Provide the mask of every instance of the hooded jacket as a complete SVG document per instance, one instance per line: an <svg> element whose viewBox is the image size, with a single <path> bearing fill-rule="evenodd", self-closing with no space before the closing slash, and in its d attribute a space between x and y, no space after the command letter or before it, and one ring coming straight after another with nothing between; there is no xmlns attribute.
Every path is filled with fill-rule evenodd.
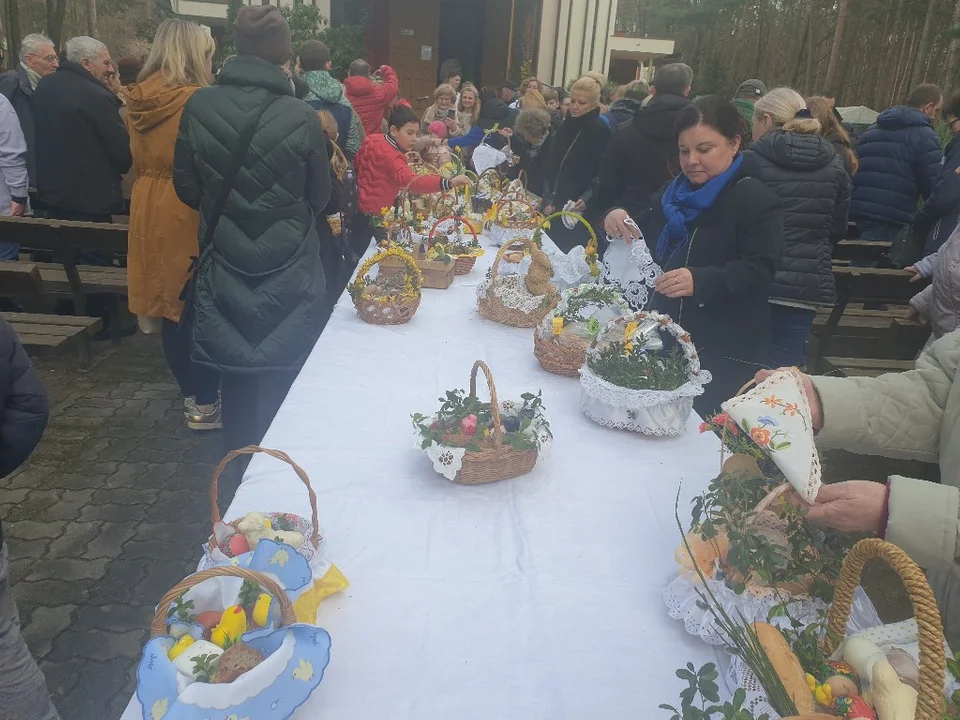
<svg viewBox="0 0 960 720"><path fill-rule="evenodd" d="M912 224L917 208L918 199L929 197L940 171L943 155L939 139L929 118L919 110L911 107L894 106L881 113L876 124L867 129L861 137L857 147L860 164L853 181L851 216L854 220L866 220L897 225Z"/></svg>
<svg viewBox="0 0 960 720"><path fill-rule="evenodd" d="M930 195L917 213L914 222L914 232L925 238L924 253L929 254L936 252L953 232L960 219L960 177L956 172L960 165L960 135L954 134L944 149L944 160L937 179Z"/></svg>
<svg viewBox="0 0 960 720"><path fill-rule="evenodd" d="M407 187L411 192L420 194L438 192L450 188L447 180L439 175L417 175L409 166L405 156L386 134L378 133L366 137L355 160L355 167L358 190L358 205L360 212L369 215L377 215L385 208L393 206L401 189Z"/></svg>
<svg viewBox="0 0 960 720"><path fill-rule="evenodd" d="M631 98L621 98L611 103L605 116L611 120L615 128L621 124L634 118L637 113L642 109L642 102Z"/></svg>
<svg viewBox="0 0 960 720"><path fill-rule="evenodd" d="M109 215L123 210L121 176L129 170L132 163L129 139L119 112L122 103L114 94L81 66L64 60L57 71L43 78L33 92L32 105L35 133L36 185L40 201L60 209L91 215Z"/></svg>
<svg viewBox="0 0 960 720"><path fill-rule="evenodd" d="M657 95L652 97L648 105L622 126L613 137L600 163L599 188L596 206L602 213L614 208L624 208L631 217L636 218L649 207L654 197L679 171L679 161L675 123L680 111L689 104L688 98L671 95Z"/></svg>
<svg viewBox="0 0 960 720"><path fill-rule="evenodd" d="M934 337L938 338L957 329L960 325L960 233L955 229L946 242L940 247L936 253L917 262L915 266L923 277L932 277L932 283L910 300L910 304L930 323Z"/></svg>
<svg viewBox="0 0 960 720"><path fill-rule="evenodd" d="M337 143L349 159L353 158L359 149L365 134L362 122L344 93L343 86L327 71L318 70L305 72L301 77L311 90L305 99L316 110L329 110L337 122L339 134Z"/></svg>
<svg viewBox="0 0 960 720"><path fill-rule="evenodd" d="M802 305L806 307L833 306L837 298L832 270L832 246L845 237L850 200L850 180L831 142L818 134L807 134L774 130L753 143L744 155L744 172L760 181L781 199L784 216L783 221L784 255L770 288L770 300Z"/></svg>
<svg viewBox="0 0 960 720"><path fill-rule="evenodd" d="M48 405L47 394L40 378L33 367L13 328L0 317L0 479L4 478L24 463L41 439L48 420ZM2 526L0 526L0 547L3 543Z"/></svg>
<svg viewBox="0 0 960 720"><path fill-rule="evenodd" d="M180 201L173 186L174 151L183 108L200 86L170 85L160 71L125 89L128 128L133 159L133 183L129 228L128 268L129 306L132 313L154 317L162 317L178 323L182 310L181 292L188 279L191 258L198 256L198 212Z"/></svg>
<svg viewBox="0 0 960 720"><path fill-rule="evenodd" d="M396 97L399 87L398 77L392 68L385 65L383 68L382 83L376 83L368 76L351 76L347 77L344 84L347 97L360 119L366 135L381 133L384 114Z"/></svg>
<svg viewBox="0 0 960 720"><path fill-rule="evenodd" d="M200 253L193 290L191 358L196 362L235 372L297 368L315 344L324 316L325 283L316 218L329 202L331 181L325 134L315 111L294 96L290 80L279 67L255 56L238 55L224 66L216 86L197 90L184 108L174 155L174 188L182 201L200 212ZM265 106L210 243L205 242L205 234L242 132Z"/></svg>

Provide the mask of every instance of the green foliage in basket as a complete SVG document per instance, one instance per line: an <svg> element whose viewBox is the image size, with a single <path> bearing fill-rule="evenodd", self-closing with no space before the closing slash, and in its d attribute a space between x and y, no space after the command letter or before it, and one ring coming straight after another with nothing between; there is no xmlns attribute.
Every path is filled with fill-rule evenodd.
<svg viewBox="0 0 960 720"><path fill-rule="evenodd" d="M644 389L670 391L679 388L690 379L689 361L679 347L675 346L665 353L651 352L638 343L629 340L622 342L612 342L601 348L595 353L588 353L587 362L593 373L615 385L636 390Z"/></svg>
<svg viewBox="0 0 960 720"><path fill-rule="evenodd" d="M837 531L820 529L809 522L805 510L786 498L779 514L785 526L785 543L773 542L766 534L759 532L753 522L756 507L777 483L745 473L722 473L710 483L706 493L694 498L691 515L692 527L704 540L716 540L722 531L729 543L725 564L728 571L726 581L737 594L744 592L746 579L754 576L762 585L774 588L789 584L809 584L809 595L828 602L832 600L834 584L839 577L842 561L850 546L849 538Z"/></svg>
<svg viewBox="0 0 960 720"><path fill-rule="evenodd" d="M829 630L827 614L825 610L817 610L817 621L807 624L790 615L790 604L785 602L774 606L769 610L767 621L772 624L775 618L787 618L789 627L777 626L798 658L805 672L822 681L834 673L827 665L827 658L822 649L822 639L829 634L839 643L844 637L838 637Z"/></svg>
<svg viewBox="0 0 960 720"><path fill-rule="evenodd" d="M172 617L181 622L186 623L192 623L195 619L195 615L192 611L194 610L194 604L193 600L188 600L184 601L184 597L181 594L172 604L167 616L168 618Z"/></svg>
<svg viewBox="0 0 960 720"><path fill-rule="evenodd" d="M210 683L215 672L219 656L211 653L198 656L192 659L193 671L196 681L203 683Z"/></svg>
<svg viewBox="0 0 960 720"><path fill-rule="evenodd" d="M737 688L732 701L719 704L719 688L716 681L719 675L714 663L707 663L697 671L692 663L687 663L686 668L676 670L676 676L687 682L689 686L680 693L681 703L679 708L663 703L659 707L672 713L670 720L768 720L769 716L765 713L756 718L751 711L743 707L746 697L745 689Z"/></svg>
<svg viewBox="0 0 960 720"><path fill-rule="evenodd" d="M555 316L562 317L565 325L588 320L582 313L588 307L624 304L622 293L615 285L607 285L590 284L582 286L565 297ZM600 327L598 321L595 325L597 331L594 336L599 333Z"/></svg>
<svg viewBox="0 0 960 720"><path fill-rule="evenodd" d="M412 415L413 424L420 434L422 450L434 444L459 447L476 452L493 447L493 419L491 403L482 400L459 389L447 391L445 397L438 399L443 404L435 416L427 416L419 413ZM541 393L525 393L521 395L522 404L517 408L513 402L502 402L503 444L517 450L540 449L544 437L552 437L548 422L544 414Z"/></svg>

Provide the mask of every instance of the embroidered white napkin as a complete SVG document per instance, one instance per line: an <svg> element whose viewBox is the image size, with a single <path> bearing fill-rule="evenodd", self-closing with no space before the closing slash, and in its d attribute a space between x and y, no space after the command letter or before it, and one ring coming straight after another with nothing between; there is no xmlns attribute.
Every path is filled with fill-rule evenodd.
<svg viewBox="0 0 960 720"><path fill-rule="evenodd" d="M722 408L736 424L739 431L745 433L770 456L793 487L806 502L813 503L821 485L821 465L815 444L810 410L798 372L785 370L776 372L750 391L723 403Z"/></svg>

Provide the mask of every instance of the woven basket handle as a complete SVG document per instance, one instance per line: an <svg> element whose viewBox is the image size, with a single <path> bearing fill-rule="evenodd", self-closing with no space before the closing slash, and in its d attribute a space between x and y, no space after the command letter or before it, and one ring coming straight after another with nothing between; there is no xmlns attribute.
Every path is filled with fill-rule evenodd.
<svg viewBox="0 0 960 720"><path fill-rule="evenodd" d="M502 259L509 250L514 246L521 243L527 249L533 252L533 248L536 247L532 240L528 238L518 238L503 244L499 250L491 267L491 288L498 275L499 265Z"/></svg>
<svg viewBox="0 0 960 720"><path fill-rule="evenodd" d="M175 585L163 595L157 606L151 627L151 637L157 637L167 633L167 618L171 605L188 590L206 580L217 577L237 577L256 583L277 600L281 611L280 628L297 622L294 607L283 588L272 578L262 573L245 568L227 565L215 567L192 574Z"/></svg>
<svg viewBox="0 0 960 720"><path fill-rule="evenodd" d="M823 641L824 652L829 655L837 648L838 638L843 638L851 611L855 589L859 585L863 568L870 559L882 559L898 573L910 597L919 632L919 683L916 720L938 720L942 717L945 662L942 623L936 600L923 572L903 550L889 542L876 538L868 538L858 542L844 559L839 579L836 583L833 602L828 615L828 632Z"/></svg>
<svg viewBox="0 0 960 720"><path fill-rule="evenodd" d="M255 446L249 446L229 452L222 460L214 470L210 491L210 497L212 509L212 522L214 526L222 520L218 505L218 479L227 465L236 458L243 455L252 455L258 453L264 453L289 464L306 487L309 495L312 514L312 540L315 548L319 545L319 536L317 499L306 472L283 451ZM216 547L216 535L214 530L211 541Z"/></svg>
<svg viewBox="0 0 960 720"><path fill-rule="evenodd" d="M491 403L491 413L494 426L493 435L495 447L501 447L503 438L502 423L498 398L494 381L492 374L486 363L481 360L477 360L474 364L471 372L470 389L470 395L477 398L477 377L478 369L482 370L490 393Z"/></svg>
<svg viewBox="0 0 960 720"><path fill-rule="evenodd" d="M440 224L448 220L458 221L464 224L472 235L474 240L478 242L478 235L476 230L473 225L468 219L461 216L447 215L437 220L429 232L427 241L429 245L433 240Z"/></svg>

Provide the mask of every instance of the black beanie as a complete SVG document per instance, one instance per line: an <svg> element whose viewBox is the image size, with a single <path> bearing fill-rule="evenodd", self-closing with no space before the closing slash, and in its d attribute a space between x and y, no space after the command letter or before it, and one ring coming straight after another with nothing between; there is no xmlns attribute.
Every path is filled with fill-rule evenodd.
<svg viewBox="0 0 960 720"><path fill-rule="evenodd" d="M276 65L282 65L292 57L291 35L288 23L275 6L267 5L243 7L238 14L234 27L237 54L257 56Z"/></svg>

